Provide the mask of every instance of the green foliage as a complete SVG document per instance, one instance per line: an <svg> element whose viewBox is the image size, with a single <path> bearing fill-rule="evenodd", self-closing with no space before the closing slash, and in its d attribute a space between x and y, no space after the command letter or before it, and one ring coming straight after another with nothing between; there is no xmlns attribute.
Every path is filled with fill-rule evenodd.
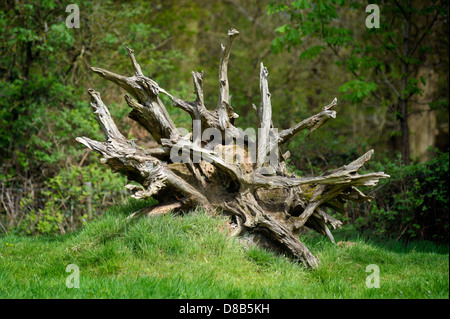
<svg viewBox="0 0 450 319"><path fill-rule="evenodd" d="M339 88L339 92L342 93L344 98L349 100L351 103L355 103L362 102L363 99L369 97L371 93L377 89L377 85L374 81L366 82L360 79L356 79L348 82L344 84Z"/></svg>
<svg viewBox="0 0 450 319"><path fill-rule="evenodd" d="M301 298L393 298L448 298L449 265L448 258L448 245L439 245L427 242L411 243L407 245L393 241L376 242L355 237L347 238L353 242L349 247L334 245L322 236L304 235L301 240L321 259L321 264L316 271L307 270L301 264L257 247L245 248L238 240L227 238L227 219L221 216L213 217L202 211L193 212L183 217L170 214L131 221L123 220L126 215L155 202L130 200L124 205L115 206L108 210L102 218L87 223L76 233L65 235L29 238L15 235L0 237L0 295L5 298L219 298L266 298L270 299ZM368 264L377 264L380 268L380 289L368 289L365 284L368 274L365 270ZM65 270L68 264L76 264L80 270L80 289L67 289L65 284L68 274ZM335 235L337 241L343 240L340 234Z"/></svg>
<svg viewBox="0 0 450 319"><path fill-rule="evenodd" d="M22 198L20 204L22 210L29 213L24 216L22 224L14 232L21 233L36 235L49 235L57 233L64 233L72 231L90 219L100 217L107 204L110 205L119 202L125 198L127 194L124 190L123 186L126 182L126 178L121 176L117 176L110 172L95 164L87 166L79 167L77 166L63 169L54 177L45 182L43 186L44 190L38 193L41 198L37 198L33 192ZM43 203L43 207L39 208L41 203Z"/></svg>
<svg viewBox="0 0 450 319"><path fill-rule="evenodd" d="M378 190L373 194L374 198L373 203L368 209L364 218L360 218L359 228L369 232L374 236L392 237L397 239L402 238L409 240L416 238L437 241L449 241L449 208L448 189L449 167L449 154L430 149L431 159L424 163L413 164L408 166L403 165L401 160L375 163L372 169L378 171L384 171L392 177L381 181Z"/></svg>
<svg viewBox="0 0 450 319"><path fill-rule="evenodd" d="M60 145L74 144L69 135L72 127L68 121L67 113L72 109L79 106L76 101L81 91L74 86L64 84L65 80L61 68L65 67L59 63L60 55L56 50L68 50L74 45L75 39L73 32L65 26L65 22L60 22L60 12L49 15L44 27L43 14L51 11L56 6L61 6L57 1L46 1L32 4L15 3L4 7L0 13L0 21L5 27L0 36L1 50L9 53L0 57L0 69L4 70L0 75L2 79L0 86L0 153L0 160L5 161L4 173L27 175L32 179L37 177L25 172L48 171L48 164L55 165L47 175L55 174L61 167L61 163L66 155L55 149L55 140L51 138L54 130L58 131L65 130L65 136L56 143Z"/></svg>
<svg viewBox="0 0 450 319"><path fill-rule="evenodd" d="M90 197L94 216L107 206L122 199L125 179L98 165L98 158L77 143L74 137L85 136L102 141L104 137L90 107L86 89L94 86L113 101L107 103L113 117L123 133L131 138L130 122L126 120L129 108L119 105L117 101L124 102L119 89L114 85L114 91L100 78L92 78L89 66L96 65L127 75L131 67L124 45L134 49L147 74L162 74L158 79L162 85L172 80L165 71L175 68L174 62L184 57L179 51L161 47L168 41L177 24L167 28L177 18L156 12L155 5L147 2L136 1L132 4L107 1L99 5L86 1L79 1L81 25L80 29L69 29L65 24L67 3L55 0L25 2L21 1L10 2L0 8L0 115L0 181L2 185L2 197L8 192L11 198L20 198L7 208L9 214L4 214L4 205L0 209L0 222L5 223L9 231L31 234L44 234L61 233L72 230L86 220L88 215L86 201ZM92 194L86 194L85 182L92 182Z"/></svg>
<svg viewBox="0 0 450 319"><path fill-rule="evenodd" d="M448 51L448 41L442 42L438 40L444 31L440 23L448 13L448 1L423 4L415 1L375 2L380 8L380 28L369 29L365 25L365 4L349 0L303 0L299 1L288 1L283 4L273 3L267 8L270 15L287 14L291 20L275 29L277 36L272 42L273 51L279 53L286 49L290 52L297 48L299 58L313 64L318 64L325 60L329 69L332 61L339 69L339 101L349 102L356 107L344 115L346 122L338 123L339 117L329 125L329 132L322 131L311 137L310 143L300 137L290 142L289 149L302 149L298 154L293 154L292 159L304 174L313 175L318 174L328 167L344 165L369 148L384 149L387 143L399 144L403 155L409 147L402 142L401 136L411 133L402 124L412 111L408 101L425 93L429 95L435 89L428 86L427 93L423 90L431 78L427 75L419 75L418 70L424 70L427 59L436 58L448 67L448 59L432 52ZM370 207L366 205L357 208L349 207L352 214L339 216L355 228L378 236L408 239L415 238L434 240L448 240L448 204L447 199L448 153L434 153L432 159L422 164L403 165L410 159L394 160L392 151L375 169L391 174L391 179L380 180L380 187L370 193L375 199ZM439 111L438 121L448 122L448 93L434 93L429 108ZM437 86L448 89L447 73L427 67L442 78ZM351 125L359 131L359 136L349 135L346 129ZM370 116L376 119L373 124L362 126ZM411 28L407 37L405 31ZM334 57L330 62L330 55Z"/></svg>
<svg viewBox="0 0 450 319"><path fill-rule="evenodd" d="M341 79L339 90L342 98L355 105L374 105L375 116L388 123L382 132L386 139L398 140L403 154L407 154L408 158L404 158L405 163L409 163L409 147L400 136L410 134L406 125L401 125L411 112L410 108L401 106L409 103L410 100L422 94L428 79L419 75L418 70L426 68L425 61L435 58L442 61L442 65L448 66L448 58L439 56L438 50L448 52L448 41L437 40L443 35L448 13L448 1L424 4L417 1L374 2L380 7L380 28L367 28L364 20L367 16L363 4L350 0L303 0L290 1L286 4L271 3L268 8L268 13L274 15L282 12L290 17L290 21L275 29L278 35L272 42L272 50L277 53L286 49L290 51L296 48L300 51L298 58L316 62L326 58L328 66L332 61L350 76L349 80ZM440 96L436 93L432 98L431 107L442 105ZM447 73L434 69L432 74L438 74L442 78L446 78L444 87L448 87ZM330 62L330 55L335 57ZM428 87L428 91L435 89Z"/></svg>
<svg viewBox="0 0 450 319"><path fill-rule="evenodd" d="M63 230L62 221L62 216L60 211L55 206L56 202L47 200L45 203L44 208L40 208L36 211L32 211L25 217L27 218L24 223L24 225L27 229L26 231L30 234L52 234L59 233ZM24 197L22 202L30 203Z"/></svg>

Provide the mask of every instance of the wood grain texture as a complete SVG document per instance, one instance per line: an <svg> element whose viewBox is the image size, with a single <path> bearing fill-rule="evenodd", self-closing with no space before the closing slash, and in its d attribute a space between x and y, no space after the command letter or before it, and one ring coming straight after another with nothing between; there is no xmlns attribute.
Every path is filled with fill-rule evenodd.
<svg viewBox="0 0 450 319"><path fill-rule="evenodd" d="M209 108L205 105L202 72L192 72L193 83L196 97L195 101L186 101L172 95L153 80L145 76L131 49L127 47L133 70L133 76L123 76L100 68L92 67L92 71L126 90L125 100L132 110L128 116L146 129L160 146L160 148L144 149L122 135L112 118L99 93L90 88L91 104L97 120L105 135L106 142L96 141L86 137L77 137L77 141L102 155L101 163L108 165L113 171L126 175L131 183L125 186L135 198L142 199L152 197L158 200L159 204L132 214L129 219L141 216L154 216L178 210L187 210L200 207L209 213L220 212L230 216L237 226L231 235L253 238L255 243L270 249L287 254L301 261L308 267L315 268L321 261L302 243L298 234L305 226L312 229L334 241L331 230L341 227L342 223L331 215L332 210L342 212L346 201L363 202L372 199L359 191L358 186L375 186L381 178L390 177L381 171L360 175L359 170L373 155L372 149L349 164L316 177L298 177L286 173L286 161L290 155L277 153L277 164L267 163L266 156L270 150L285 143L302 130L308 130L308 135L323 126L327 121L336 117L337 98L316 114L287 129L277 132L272 120L272 111L267 68L261 62L260 73L261 102L259 107L254 106L261 133L255 142L233 124L238 117L230 103L228 67L232 43L240 32L232 28L228 33L228 43L222 47L219 65L219 94L217 107ZM193 121L198 119L202 130L215 129L224 137L214 149L206 147L208 142L198 137L194 140L191 134L182 137L158 95L165 94L172 100L174 106L188 113ZM174 160L173 154L185 151L187 160L180 163ZM226 137L245 141L235 145L225 145ZM223 157L224 152L231 152L231 157ZM257 161L242 161L250 158ZM241 161L235 161L238 156Z"/></svg>

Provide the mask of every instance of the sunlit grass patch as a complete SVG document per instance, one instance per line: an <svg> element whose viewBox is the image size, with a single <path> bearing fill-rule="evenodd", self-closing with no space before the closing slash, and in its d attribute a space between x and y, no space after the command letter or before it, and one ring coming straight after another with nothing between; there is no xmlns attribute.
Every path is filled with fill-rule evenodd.
<svg viewBox="0 0 450 319"><path fill-rule="evenodd" d="M302 264L256 247L246 248L236 238L229 238L225 226L228 221L224 216L210 216L201 210L190 212L182 216L170 214L149 218L142 218L127 222L125 216L153 202L132 201L110 210L97 220L88 223L76 233L52 237L30 237L10 236L0 237L0 298L276 298L449 298L449 273L448 247L431 243L419 242L406 245L396 242L376 242L356 236L345 241L351 244L339 245L330 243L327 238L308 235L301 238L321 260L321 265L315 270L306 269ZM67 288L66 279L71 274L65 271L68 264L78 265L80 272L80 288ZM380 272L380 288L367 288L366 281L368 276L367 265L376 264ZM336 241L340 240L337 232Z"/></svg>

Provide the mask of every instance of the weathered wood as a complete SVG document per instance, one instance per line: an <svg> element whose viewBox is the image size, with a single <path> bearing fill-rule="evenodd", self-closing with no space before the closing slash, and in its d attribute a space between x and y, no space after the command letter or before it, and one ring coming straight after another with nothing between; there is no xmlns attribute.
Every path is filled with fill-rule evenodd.
<svg viewBox="0 0 450 319"><path fill-rule="evenodd" d="M390 177L381 171L361 175L358 170L372 157L373 149L347 165L315 177L298 177L286 174L286 161L291 153L280 154L278 147L303 130L308 130L308 135L336 116L336 98L318 113L285 130L277 131L272 120L272 111L267 69L261 62L260 75L261 100L259 107L253 106L256 112L260 132L256 142L233 124L238 116L231 105L228 78L228 65L232 42L240 32L231 28L226 46L222 45L219 67L219 98L216 108L206 109L203 88L203 73L192 72L193 82L196 97L195 101L186 101L172 95L151 79L145 76L131 49L127 47L133 69L134 76L127 77L93 66L92 71L124 88L131 95L125 94L125 100L132 110L128 116L147 130L161 147L147 150L126 139L116 126L107 107L103 102L99 93L90 89L92 107L106 138L105 142L96 141L86 137L78 137L77 141L102 155L101 163L108 165L114 171L125 175L136 184L126 185L136 199L154 197L159 201L158 205L135 212L129 219L141 216L154 216L178 210L187 210L200 206L209 213L220 211L232 217L236 226L230 236L244 236L265 247L286 253L314 269L320 262L301 241L298 234L305 227L312 229L334 241L331 230L341 227L342 223L330 214L328 209L344 212L344 201L364 202L372 199L360 191L356 186L375 186L379 179ZM159 97L161 93L167 95L175 106L188 113L201 130L214 129L222 135L216 146L209 145L200 135L181 135ZM235 145L225 144L230 138L242 142ZM267 160L270 153L275 152L276 163ZM235 161L238 156L241 160Z"/></svg>
<svg viewBox="0 0 450 319"><path fill-rule="evenodd" d="M309 129L308 136L314 131L323 125L328 119L332 118L336 118L336 111L332 110L337 104L337 97L328 105L323 107L321 112L311 117L300 122L291 128L284 130L279 133L279 141L278 141L280 145L286 142L296 134L301 131L305 129Z"/></svg>
<svg viewBox="0 0 450 319"><path fill-rule="evenodd" d="M237 114L234 113L234 110L230 104L229 84L228 79L228 63L231 50L232 43L235 38L240 34L236 29L229 29L228 34L229 38L226 46L221 45L221 56L219 66L219 95L218 104L216 108L218 115L219 128L223 129L227 128L229 124L233 124L234 118L237 118Z"/></svg>
<svg viewBox="0 0 450 319"><path fill-rule="evenodd" d="M139 210L138 211L133 213L127 217L127 221L128 220L144 216L149 216L147 217L163 215L180 209L184 206L182 202L173 202L168 204L162 205L156 205L151 207L147 207Z"/></svg>
<svg viewBox="0 0 450 319"><path fill-rule="evenodd" d="M272 123L272 109L270 97L271 97L268 86L268 79L267 81L268 71L261 62L260 71L260 82L261 100L260 107L258 111L258 119L259 125L257 149L257 168L260 169L266 163L266 159L268 154L270 150L270 142Z"/></svg>

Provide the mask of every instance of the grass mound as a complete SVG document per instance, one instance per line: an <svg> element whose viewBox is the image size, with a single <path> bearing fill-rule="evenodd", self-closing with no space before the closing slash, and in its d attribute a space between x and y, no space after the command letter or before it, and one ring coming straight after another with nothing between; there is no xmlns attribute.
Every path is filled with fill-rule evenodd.
<svg viewBox="0 0 450 319"><path fill-rule="evenodd" d="M167 215L151 218L143 218L129 222L125 221L125 216L151 203L140 201L130 201L126 204L109 210L100 219L87 223L79 232L55 237L21 237L12 235L0 238L0 298L449 298L449 262L448 247L425 243L418 243L405 246L398 243L377 243L357 238L349 239L350 245L333 245L324 238L310 236L302 239L322 261L321 266L316 271L307 270L300 264L258 248L245 249L237 240L228 238L226 218L220 216L212 217L201 211L195 211L183 216ZM366 288L366 266L374 263L380 268L380 288ZM65 270L70 263L79 267L80 288L70 288L66 287L66 279L71 273Z"/></svg>

